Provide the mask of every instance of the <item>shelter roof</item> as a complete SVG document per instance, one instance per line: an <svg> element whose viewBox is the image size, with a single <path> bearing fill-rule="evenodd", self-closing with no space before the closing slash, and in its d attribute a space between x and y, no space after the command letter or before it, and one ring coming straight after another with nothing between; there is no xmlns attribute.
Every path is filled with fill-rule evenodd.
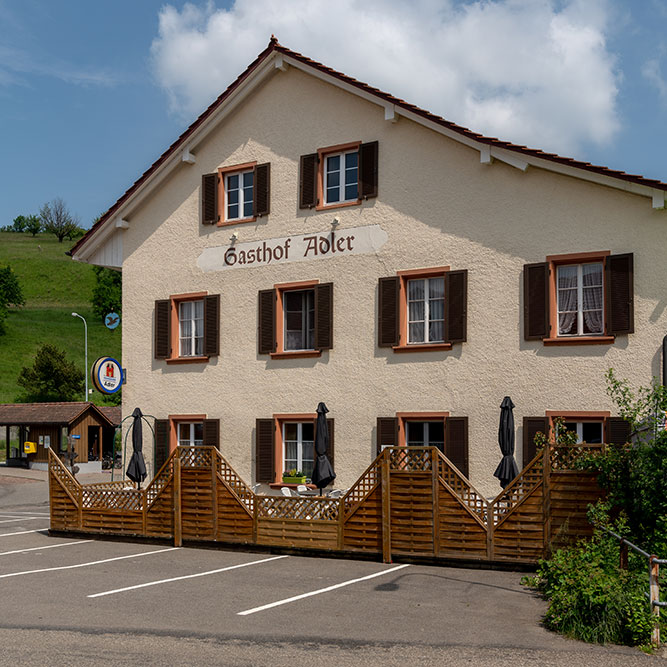
<svg viewBox="0 0 667 667"><path fill-rule="evenodd" d="M5 425L51 424L66 425L70 424L89 409L98 415L100 422L113 427L120 422L120 407L106 407L100 408L89 402L47 402L38 403L0 404L0 424Z"/></svg>

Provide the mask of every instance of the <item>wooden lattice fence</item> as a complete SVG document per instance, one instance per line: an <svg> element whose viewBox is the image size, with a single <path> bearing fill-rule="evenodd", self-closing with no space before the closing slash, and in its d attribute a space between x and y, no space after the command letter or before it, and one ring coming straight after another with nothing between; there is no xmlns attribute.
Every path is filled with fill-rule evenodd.
<svg viewBox="0 0 667 667"><path fill-rule="evenodd" d="M365 553L389 561L394 557L425 558L430 560L534 563L554 545L591 533L586 517L587 506L601 496L593 475L576 469L575 461L585 452L599 446L585 445L541 451L503 492L489 503L437 448L386 448L341 498L264 496L254 494L217 450L211 447L177 447L146 489L137 490L128 482L80 485L54 453L48 454L52 531L168 538L179 546L183 541L257 545L274 548L304 549L353 554Z"/></svg>

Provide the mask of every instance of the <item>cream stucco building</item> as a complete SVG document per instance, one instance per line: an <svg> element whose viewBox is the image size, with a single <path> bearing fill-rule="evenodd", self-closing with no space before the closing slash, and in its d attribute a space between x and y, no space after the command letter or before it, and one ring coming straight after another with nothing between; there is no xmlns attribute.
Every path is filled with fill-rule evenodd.
<svg viewBox="0 0 667 667"><path fill-rule="evenodd" d="M111 208L73 250L73 259L123 269L123 365L128 371L123 393L124 417L136 406L157 418L157 451L146 456L150 473L176 444L215 444L247 481L280 484L283 470L312 466L312 420L319 400L328 405L338 486L349 487L385 444L438 444L485 495L500 490L493 473L501 457L497 441L499 405L506 394L515 402L518 465L530 458L533 432L560 414L588 441L610 438L619 426L605 389L604 372L611 367L637 385L661 374L661 340L667 332L667 264L664 259L665 184L483 137L331 70L271 41L266 50Z"/></svg>

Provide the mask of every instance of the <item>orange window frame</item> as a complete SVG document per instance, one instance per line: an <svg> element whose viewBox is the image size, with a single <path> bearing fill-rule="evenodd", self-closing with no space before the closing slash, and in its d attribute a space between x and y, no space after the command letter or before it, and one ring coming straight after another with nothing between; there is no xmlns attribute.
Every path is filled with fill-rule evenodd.
<svg viewBox="0 0 667 667"><path fill-rule="evenodd" d="M399 345L393 347L392 349L397 352L407 352L441 350L452 350L452 344L447 342L435 343L408 343L408 317L407 306L408 296L407 284L410 279L420 279L444 276L450 270L450 266L435 267L410 270L403 270L396 272L399 279Z"/></svg>
<svg viewBox="0 0 667 667"><path fill-rule="evenodd" d="M547 345L607 344L615 342L615 336L606 333L606 306L604 302L606 291L606 258L611 255L611 251L594 251L596 252L573 253L547 256L546 260L549 266L549 295L550 331L551 335L542 341ZM559 336L558 331L559 327L558 318L558 307L557 270L559 266L584 264L594 262L601 262L603 266L603 316L604 333L600 335Z"/></svg>
<svg viewBox="0 0 667 667"><path fill-rule="evenodd" d="M397 412L396 416L398 423L398 447L407 447L406 426L408 422L432 422L443 421L443 428L446 433L446 421L450 414L448 411L433 411L431 412Z"/></svg>
<svg viewBox="0 0 667 667"><path fill-rule="evenodd" d="M566 421L583 422L602 422L602 438L604 443L607 420L611 417L611 411L568 411L548 410L544 413L547 418L548 422L549 437L552 443L555 439L554 419L561 418Z"/></svg>
<svg viewBox="0 0 667 667"><path fill-rule="evenodd" d="M317 150L318 158L317 187L317 199L318 203L315 208L317 211L334 209L360 205L362 201L358 192L357 200L327 204L325 203L324 172L326 157L332 154L350 152L356 150L358 151L361 145L361 141L357 141L321 148Z"/></svg>
<svg viewBox="0 0 667 667"><path fill-rule="evenodd" d="M289 486L295 486L290 484L283 484L282 481L284 454L283 429L283 424L287 422L310 422L315 423L317 419L317 413L277 413L272 416L275 424L274 433L274 482L269 486ZM315 488L312 484L310 488Z"/></svg>
<svg viewBox="0 0 667 667"><path fill-rule="evenodd" d="M218 193L219 211L220 219L217 223L218 227L255 222L257 218L256 216L246 217L229 220L226 219L226 186L225 188L226 176L234 174L254 170L257 165L256 161L225 167L218 168L219 179L218 188ZM253 185L253 196L256 196L254 189L254 182Z"/></svg>
<svg viewBox="0 0 667 667"><path fill-rule="evenodd" d="M202 422L207 419L207 414L177 414L168 416L169 424L169 453L173 452L178 445L178 424L183 423Z"/></svg>
<svg viewBox="0 0 667 667"><path fill-rule="evenodd" d="M180 334L179 305L184 302L202 300L210 294L206 291L198 292L170 295L169 299L171 303L170 315L171 319L170 324L170 341L172 356L166 359L166 362L171 364L180 363L200 363L209 361L209 355L187 356L180 356Z"/></svg>
<svg viewBox="0 0 667 667"><path fill-rule="evenodd" d="M285 292L302 290L313 288L319 284L319 280L302 281L274 284L274 288L276 292L275 322L276 342L276 352L270 353L270 357L279 359L284 358L299 358L320 357L322 353L321 350L285 350L284 345L284 306L283 301Z"/></svg>

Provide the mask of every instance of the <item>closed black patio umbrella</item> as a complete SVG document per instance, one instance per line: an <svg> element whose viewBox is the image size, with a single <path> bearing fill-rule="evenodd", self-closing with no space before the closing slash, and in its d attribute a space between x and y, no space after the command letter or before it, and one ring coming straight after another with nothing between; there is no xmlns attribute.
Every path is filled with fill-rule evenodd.
<svg viewBox="0 0 667 667"><path fill-rule="evenodd" d="M147 475L145 463L142 451L143 438L142 425L142 411L136 407L132 414L133 418L132 427L132 435L133 453L126 472L128 478L137 483L137 488L139 489L142 481L144 481Z"/></svg>
<svg viewBox="0 0 667 667"><path fill-rule="evenodd" d="M335 473L328 457L327 452L329 445L329 434L326 415L329 411L324 403L320 402L317 408L317 417L314 446L316 455L313 472L311 477L312 481L318 488L321 496L322 489L331 483L336 477Z"/></svg>
<svg viewBox="0 0 667 667"><path fill-rule="evenodd" d="M518 474L518 469L514 459L515 443L515 435L513 411L514 405L510 397L506 395L501 404L501 410L498 434L498 441L503 457L493 475L498 478L503 489L507 487Z"/></svg>

